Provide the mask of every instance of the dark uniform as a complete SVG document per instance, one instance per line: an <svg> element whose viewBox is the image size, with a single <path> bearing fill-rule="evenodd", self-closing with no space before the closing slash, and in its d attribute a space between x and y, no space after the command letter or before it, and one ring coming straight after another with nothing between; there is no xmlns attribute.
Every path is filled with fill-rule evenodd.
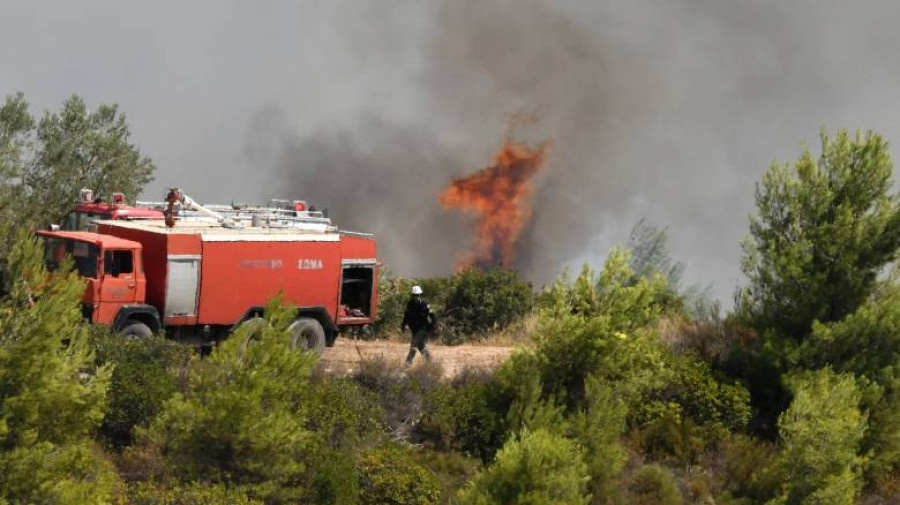
<svg viewBox="0 0 900 505"><path fill-rule="evenodd" d="M434 329L436 325L436 317L425 300L418 296L413 296L407 304L403 320L401 326L402 331L409 327L413 335L410 350L406 360L407 367L411 364L415 356L417 348L426 359L430 361L430 354L425 347L428 333Z"/></svg>

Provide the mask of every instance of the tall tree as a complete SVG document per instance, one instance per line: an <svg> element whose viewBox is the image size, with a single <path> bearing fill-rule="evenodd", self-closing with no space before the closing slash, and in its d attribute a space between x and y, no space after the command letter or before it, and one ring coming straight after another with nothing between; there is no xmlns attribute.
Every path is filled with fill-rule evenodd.
<svg viewBox="0 0 900 505"><path fill-rule="evenodd" d="M74 95L64 101L58 112L46 111L39 122L32 117L23 94L8 96L0 109L0 196L4 197L0 206L0 217L8 221L37 225L61 220L71 207L80 188L91 188L100 196L119 191L135 197L151 179L156 166L133 143L126 119L115 104L101 104L95 111L90 111L81 97Z"/></svg>
<svg viewBox="0 0 900 505"><path fill-rule="evenodd" d="M878 275L884 266L895 259L900 239L900 211L897 194L892 192L892 163L887 144L880 136L872 132L851 137L845 130L832 137L823 131L820 136L822 153L816 158L807 148L794 163L774 163L757 186L756 195L757 214L751 218L750 236L744 243L743 270L750 280L750 286L744 290L742 301L744 309L759 328L775 330L778 334L802 340L810 331L813 321L831 322L839 320L859 307L873 290Z"/></svg>

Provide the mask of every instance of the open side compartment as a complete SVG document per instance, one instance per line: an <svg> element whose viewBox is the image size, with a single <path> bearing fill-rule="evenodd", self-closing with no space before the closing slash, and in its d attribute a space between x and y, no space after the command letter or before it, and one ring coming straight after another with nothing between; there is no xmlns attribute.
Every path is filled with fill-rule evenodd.
<svg viewBox="0 0 900 505"><path fill-rule="evenodd" d="M363 318L371 318L374 275L374 265L368 264L350 264L343 266L341 279L340 310L341 317L350 319Z"/></svg>

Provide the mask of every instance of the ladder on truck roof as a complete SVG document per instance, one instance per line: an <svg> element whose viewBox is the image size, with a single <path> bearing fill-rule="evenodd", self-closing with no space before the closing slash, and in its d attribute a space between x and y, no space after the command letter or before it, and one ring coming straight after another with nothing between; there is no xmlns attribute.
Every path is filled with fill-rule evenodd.
<svg viewBox="0 0 900 505"><path fill-rule="evenodd" d="M306 202L285 200L272 200L268 206L253 204L206 204L202 207L215 212L241 226L298 229L312 231L330 232L338 229L323 212L308 210ZM179 219L183 221L210 221L214 220L204 213L196 210L181 208L178 212ZM136 205L140 207L164 211L167 205L162 202L150 202L138 201ZM297 203L303 204L303 210L297 210Z"/></svg>

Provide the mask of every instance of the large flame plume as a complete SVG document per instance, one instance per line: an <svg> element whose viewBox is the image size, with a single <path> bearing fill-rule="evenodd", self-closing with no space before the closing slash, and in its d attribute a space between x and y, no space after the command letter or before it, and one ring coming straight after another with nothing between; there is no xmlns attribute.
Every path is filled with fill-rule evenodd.
<svg viewBox="0 0 900 505"><path fill-rule="evenodd" d="M500 264L511 267L515 258L515 247L521 231L532 215L531 197L534 192L533 177L545 165L550 145L546 143L531 147L507 138L502 148L494 155L493 164L467 177L456 179L439 195L439 200L445 209L456 209L475 214L477 218L477 234L474 249L461 259L457 266L460 271L471 266L488 267Z"/></svg>

